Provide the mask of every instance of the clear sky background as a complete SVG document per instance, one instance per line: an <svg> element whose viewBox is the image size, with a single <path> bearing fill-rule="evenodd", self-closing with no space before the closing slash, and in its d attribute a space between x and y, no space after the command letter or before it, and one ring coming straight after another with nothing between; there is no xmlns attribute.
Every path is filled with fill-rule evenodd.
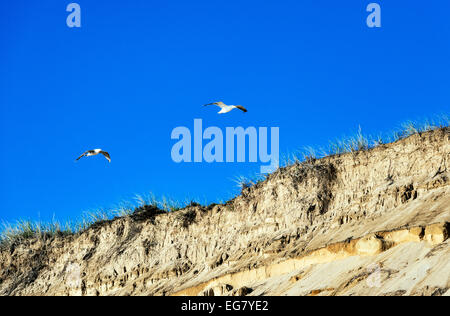
<svg viewBox="0 0 450 316"><path fill-rule="evenodd" d="M164 1L132 0L128 1L80 0L82 27L78 29L66 27L66 7L71 1L14 0L0 2L0 220L13 221L17 219L76 219L85 211L100 207L109 208L138 194L166 195L175 199L196 198L206 202L225 199L238 192L232 177L258 172L261 163L176 164L171 159L171 130L179 125L193 128L193 118L202 118L204 126L278 126L280 130L280 152L287 152L307 146L326 146L329 140L355 133L360 125L364 133L377 134L390 131L406 120L417 120L450 112L450 2L440 0L420 1L400 0L378 1L382 10L382 28L368 29L366 22L368 1L326 1L180 0ZM237 110L225 115L217 115L216 107L204 108L202 104L218 100L246 106L250 111L245 114ZM83 151L100 147L112 153L111 165L101 156L73 162Z"/></svg>

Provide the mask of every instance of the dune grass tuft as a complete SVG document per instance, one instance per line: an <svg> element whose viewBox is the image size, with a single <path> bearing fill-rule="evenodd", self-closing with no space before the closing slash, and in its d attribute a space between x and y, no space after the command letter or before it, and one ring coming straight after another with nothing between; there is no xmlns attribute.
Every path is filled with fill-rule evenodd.
<svg viewBox="0 0 450 316"><path fill-rule="evenodd" d="M317 151L314 147L306 146L302 152L302 159L298 159L298 154L285 155L285 157L295 157L295 159L285 159L285 165L289 165L295 162L309 162L323 157L368 150L383 144L391 143L413 135L450 126L450 120L448 115L441 115L434 119L430 120L425 120L421 122L408 121L400 125L400 127L385 136L379 134L375 137L363 134L361 126L359 126L358 130L354 135L331 141L327 149L319 148Z"/></svg>
<svg viewBox="0 0 450 316"><path fill-rule="evenodd" d="M37 239L45 240L57 236L63 236L80 234L94 225L120 217L124 217L131 216L144 208L153 207L163 212L175 212L188 206L202 206L193 200L186 199L183 203L176 200L164 197L157 199L152 193L146 196L136 195L134 199L135 203L127 202L123 202L116 207L109 209L98 209L84 212L80 219L74 222L69 221L63 224L53 219L51 222L45 223L38 221L24 220L20 220L15 223L2 222L0 226L0 249L9 247L20 244L28 240Z"/></svg>
<svg viewBox="0 0 450 316"><path fill-rule="evenodd" d="M357 132L353 135L330 141L328 148L315 148L311 146L306 146L299 150L295 150L281 155L281 161L280 168L287 167L296 164L309 164L324 157L364 151L377 147L381 145L391 143L416 134L444 128L450 126L450 119L448 115L442 115L430 120L425 120L421 122L408 121L400 125L400 127L384 136L380 134L374 137L363 133L361 126L359 126ZM240 189L251 187L260 181L254 181L252 176L249 177L240 175L233 179ZM263 178L265 175L258 175Z"/></svg>

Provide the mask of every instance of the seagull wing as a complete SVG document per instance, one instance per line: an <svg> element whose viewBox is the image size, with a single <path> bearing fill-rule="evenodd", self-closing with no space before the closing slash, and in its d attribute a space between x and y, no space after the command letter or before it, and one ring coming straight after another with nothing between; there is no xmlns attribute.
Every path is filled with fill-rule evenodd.
<svg viewBox="0 0 450 316"><path fill-rule="evenodd" d="M107 162L111 162L111 158L108 152L103 151L99 152L109 161Z"/></svg>
<svg viewBox="0 0 450 316"><path fill-rule="evenodd" d="M220 102L215 102L203 105L205 106L212 105L216 105L220 107L220 108L224 108L226 106L223 102L219 101Z"/></svg>
<svg viewBox="0 0 450 316"><path fill-rule="evenodd" d="M88 152L87 150L86 152L85 152L80 156L75 160L77 161L81 159L81 158L85 156Z"/></svg>
<svg viewBox="0 0 450 316"><path fill-rule="evenodd" d="M240 105L236 105L236 108L242 110L243 112L247 112L247 109Z"/></svg>

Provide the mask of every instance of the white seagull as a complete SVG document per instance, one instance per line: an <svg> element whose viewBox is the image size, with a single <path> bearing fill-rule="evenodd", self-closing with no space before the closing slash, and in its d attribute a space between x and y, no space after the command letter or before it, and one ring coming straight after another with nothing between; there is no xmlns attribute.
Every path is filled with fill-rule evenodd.
<svg viewBox="0 0 450 316"><path fill-rule="evenodd" d="M219 102L215 102L203 105L205 106L212 105L216 105L222 109L218 112L218 114L222 114L227 113L236 108L239 109L244 112L247 112L247 109L240 105L227 105L220 101Z"/></svg>
<svg viewBox="0 0 450 316"><path fill-rule="evenodd" d="M85 152L79 157L76 159L77 161L83 157L95 156L96 155L101 154L110 162L111 162L111 158L108 152L104 151L101 149L95 149L93 150L89 150Z"/></svg>

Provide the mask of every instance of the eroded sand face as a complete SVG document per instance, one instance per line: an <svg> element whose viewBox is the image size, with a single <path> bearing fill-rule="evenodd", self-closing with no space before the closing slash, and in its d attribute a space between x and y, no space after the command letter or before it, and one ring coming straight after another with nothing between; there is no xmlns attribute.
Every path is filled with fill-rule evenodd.
<svg viewBox="0 0 450 316"><path fill-rule="evenodd" d="M450 136L449 128L420 134L368 151L329 157L308 164L296 165L277 171L265 181L243 192L240 196L224 205L218 205L207 208L191 207L171 214L130 216L96 225L80 235L43 241L37 240L0 252L0 295L442 295L448 293L450 272L448 238L450 215Z"/></svg>

